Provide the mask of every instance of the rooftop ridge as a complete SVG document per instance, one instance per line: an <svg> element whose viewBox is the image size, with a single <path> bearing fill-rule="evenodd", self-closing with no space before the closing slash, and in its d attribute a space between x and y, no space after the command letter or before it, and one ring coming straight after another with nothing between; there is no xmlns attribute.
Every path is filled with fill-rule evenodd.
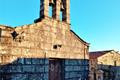
<svg viewBox="0 0 120 80"><path fill-rule="evenodd" d="M112 50L106 50L96 51L92 51L88 53L93 53L104 52L110 52L115 50L110 49Z"/></svg>

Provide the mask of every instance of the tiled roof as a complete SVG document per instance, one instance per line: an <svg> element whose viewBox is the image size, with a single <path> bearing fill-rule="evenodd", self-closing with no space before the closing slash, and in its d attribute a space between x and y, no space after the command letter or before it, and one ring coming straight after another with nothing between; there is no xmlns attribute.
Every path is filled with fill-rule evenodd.
<svg viewBox="0 0 120 80"><path fill-rule="evenodd" d="M94 59L98 58L98 57L103 55L109 52L114 51L112 50L107 50L103 51L99 51L91 52L89 53L90 59Z"/></svg>

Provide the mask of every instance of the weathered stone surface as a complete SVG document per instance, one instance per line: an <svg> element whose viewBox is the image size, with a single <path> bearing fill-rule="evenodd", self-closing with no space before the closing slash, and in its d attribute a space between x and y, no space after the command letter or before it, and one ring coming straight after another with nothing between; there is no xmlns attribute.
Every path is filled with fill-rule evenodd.
<svg viewBox="0 0 120 80"><path fill-rule="evenodd" d="M12 28L1 26L1 32L2 34L0 38L1 38L0 47L0 54L10 54L19 57L31 57L36 58L34 57L45 58L64 58L79 59L83 59L84 57L88 59L88 52L87 54L88 48L87 49L88 44L86 43L77 36L74 32L69 30L70 26L68 24L60 22L57 22L57 21L53 19L47 18L48 19L44 19L40 22L29 25L22 26L20 27ZM14 40L11 34L14 31L16 31L17 35L18 34ZM55 44L57 47L57 49L54 49ZM59 46L60 44L60 48Z"/></svg>
<svg viewBox="0 0 120 80"><path fill-rule="evenodd" d="M48 80L48 76L49 78L48 74L49 70L48 65L49 67L49 63L48 59L31 58L20 58L18 59L12 63L7 64L5 65L1 65L0 68L0 79L3 80L1 79L8 80L42 80L40 79Z"/></svg>
<svg viewBox="0 0 120 80"><path fill-rule="evenodd" d="M49 80L63 80L62 78L66 79L64 80L70 79L74 80L83 79L87 79L88 69L88 61L89 57L88 52L88 48L89 44L84 41L70 29L70 11L69 7L70 5L69 0L52 0L54 2L49 2L50 0L41 0L40 17L39 19L35 21L36 23L31 24L27 25L19 26L15 28L11 28L7 26L0 25L0 75L0 79L11 80ZM53 11L52 18L48 16L49 5L55 5L51 7L53 7ZM60 18L60 11L63 11L63 16L62 14L63 19L61 21ZM83 74L84 71L87 74ZM68 64L66 64L67 62L68 60ZM63 72L63 74L60 73ZM80 77L83 76L82 78Z"/></svg>
<svg viewBox="0 0 120 80"><path fill-rule="evenodd" d="M89 74L91 78L90 80L94 80L96 76L96 80L100 80L98 78L100 77L104 79L109 79L107 80L111 79L118 80L120 79L119 75L120 71L120 54L117 52L113 50L109 50L105 51L101 51L91 52L90 55L90 63L89 61L90 65L90 68L89 66L90 70L90 74ZM97 76L94 75L95 73L96 75ZM108 73L109 75L110 76L107 75ZM104 72L104 76L103 74Z"/></svg>

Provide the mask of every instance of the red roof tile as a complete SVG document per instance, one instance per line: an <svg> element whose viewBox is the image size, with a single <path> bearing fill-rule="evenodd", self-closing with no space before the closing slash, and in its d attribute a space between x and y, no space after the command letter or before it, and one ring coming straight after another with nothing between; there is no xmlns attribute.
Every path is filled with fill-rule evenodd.
<svg viewBox="0 0 120 80"><path fill-rule="evenodd" d="M109 52L114 51L112 50L106 50L104 51L100 51L90 52L89 57L90 55L90 59L94 59L98 58L98 57L103 55Z"/></svg>

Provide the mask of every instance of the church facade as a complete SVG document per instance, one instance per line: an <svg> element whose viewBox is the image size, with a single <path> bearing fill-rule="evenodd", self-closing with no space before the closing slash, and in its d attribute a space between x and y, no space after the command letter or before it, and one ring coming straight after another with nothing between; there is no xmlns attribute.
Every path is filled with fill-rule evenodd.
<svg viewBox="0 0 120 80"><path fill-rule="evenodd" d="M88 54L89 44L80 38L74 31L70 30L70 0L41 0L40 3L40 16L37 20L36 19L34 24L25 25L23 26L19 26L15 28L7 26L1 25L0 26L0 80L80 80L78 79L83 80L88 79L89 65L89 56ZM52 17L49 17L49 9L50 5L52 8ZM62 20L60 20L60 12L62 12Z"/></svg>

